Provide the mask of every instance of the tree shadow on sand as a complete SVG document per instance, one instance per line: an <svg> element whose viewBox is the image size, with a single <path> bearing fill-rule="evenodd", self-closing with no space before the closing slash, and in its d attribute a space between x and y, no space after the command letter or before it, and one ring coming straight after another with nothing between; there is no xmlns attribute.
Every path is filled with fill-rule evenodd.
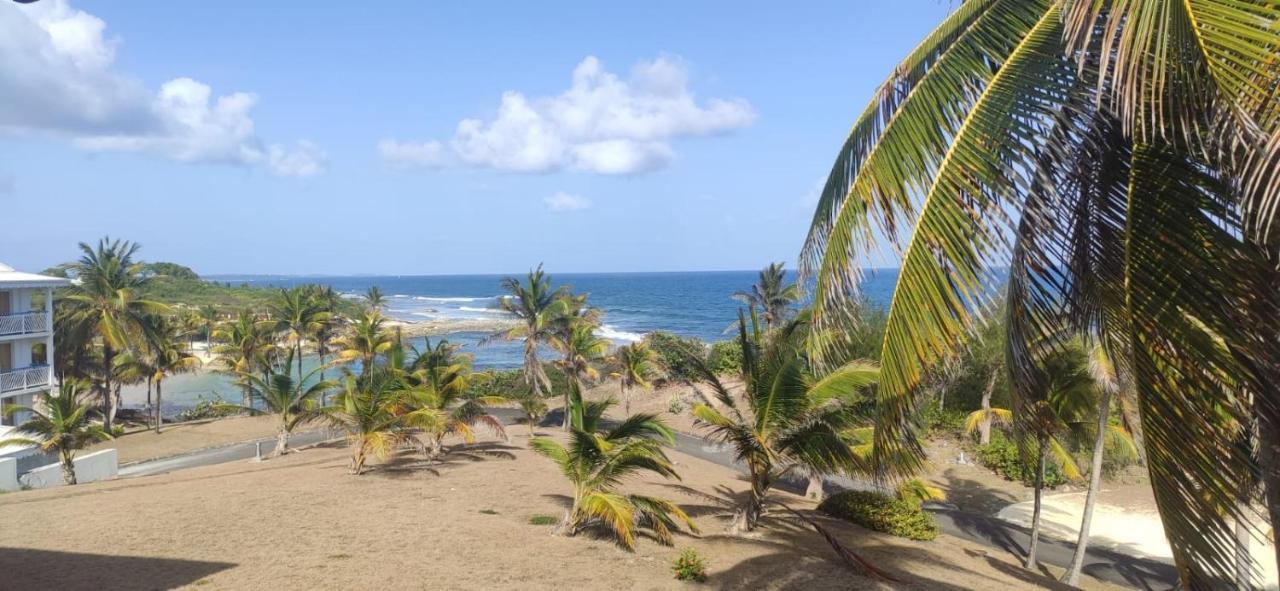
<svg viewBox="0 0 1280 591"><path fill-rule="evenodd" d="M497 459L513 460L517 457L511 451L521 449L499 442L484 442L475 444L451 446L442 455L432 458L426 458L418 450L405 450L396 454L385 462L367 467L366 475L388 478L405 478L421 472L426 472L438 477L443 469L460 465Z"/></svg>
<svg viewBox="0 0 1280 591"><path fill-rule="evenodd" d="M3 575L2 588L21 589L98 590L135 589L141 588L166 589L187 586L216 573L237 566L231 563L197 561L177 559L90 554L15 548L0 548L0 571Z"/></svg>

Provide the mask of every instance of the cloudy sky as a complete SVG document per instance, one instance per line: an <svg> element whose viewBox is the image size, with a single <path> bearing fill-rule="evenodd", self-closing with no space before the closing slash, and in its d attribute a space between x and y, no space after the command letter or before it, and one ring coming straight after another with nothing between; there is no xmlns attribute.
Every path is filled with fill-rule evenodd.
<svg viewBox="0 0 1280 591"><path fill-rule="evenodd" d="M541 262L559 272L750 269L774 260L795 261L818 188L848 127L894 64L953 7L944 0L801 2L651 2L629 7L559 2L112 2L41 0L30 5L0 0L0 261L34 271L75 256L75 244L108 234L142 243L145 259L184 262L202 273L407 274L516 272Z"/></svg>

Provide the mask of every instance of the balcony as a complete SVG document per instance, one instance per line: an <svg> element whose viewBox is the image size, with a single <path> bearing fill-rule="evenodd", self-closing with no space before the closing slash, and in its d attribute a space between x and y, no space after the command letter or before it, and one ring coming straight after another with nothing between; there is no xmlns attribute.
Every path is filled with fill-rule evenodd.
<svg viewBox="0 0 1280 591"><path fill-rule="evenodd" d="M39 334L47 332L50 328L48 314L44 311L34 311L22 313L0 315L0 337L16 335Z"/></svg>
<svg viewBox="0 0 1280 591"><path fill-rule="evenodd" d="M0 394L25 390L49 385L51 376L51 366L33 366L11 370L0 374Z"/></svg>

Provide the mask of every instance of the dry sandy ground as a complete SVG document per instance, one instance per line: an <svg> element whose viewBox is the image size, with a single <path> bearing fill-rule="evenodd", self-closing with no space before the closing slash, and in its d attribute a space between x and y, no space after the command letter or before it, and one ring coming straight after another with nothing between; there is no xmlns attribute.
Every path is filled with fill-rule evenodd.
<svg viewBox="0 0 1280 591"><path fill-rule="evenodd" d="M1065 588L1039 574L1022 570L1012 558L946 535L929 544L902 540L819 517L842 540L903 582L882 586L851 573L812 530L787 518L771 517L760 534L747 538L724 536L724 503L744 492L746 485L731 470L679 454L672 455L685 479L681 484L644 476L627 482L632 491L663 495L683 505L704 529L702 537L680 536L672 548L642 538L635 553L621 550L608 539L587 534L572 539L549 535L551 527L529 525L530 515L563 513L568 485L550 461L527 451L527 437L513 431L512 442L477 445L484 455L454 453L430 469L406 458L358 477L347 475L345 449L315 448L264 463L230 463L157 476L0 495L0 587L75 589L162 588L193 586L208 589L689 589L673 579L668 566L682 548L693 547L710 561L708 589L832 589L841 588L976 589ZM803 499L785 497L796 508L810 508ZM1086 588L1112 589L1090 579Z"/></svg>
<svg viewBox="0 0 1280 591"><path fill-rule="evenodd" d="M232 417L212 421L188 423L166 424L159 435L151 431L135 432L98 444L82 453L88 453L102 449L117 448L119 455L119 462L123 464L171 456L192 451L222 446L249 440L275 437L279 418L269 415L258 416ZM302 432L306 428L301 428L296 432Z"/></svg>

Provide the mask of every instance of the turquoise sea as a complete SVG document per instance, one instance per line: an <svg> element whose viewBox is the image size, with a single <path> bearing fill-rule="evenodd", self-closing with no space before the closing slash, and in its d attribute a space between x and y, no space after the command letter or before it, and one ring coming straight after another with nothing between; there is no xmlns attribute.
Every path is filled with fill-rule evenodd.
<svg viewBox="0 0 1280 591"><path fill-rule="evenodd" d="M731 297L734 292L748 290L758 277L756 271L725 271L717 272L593 273L551 275L554 285L567 285L575 292L589 294L589 303L605 312L600 335L619 344L638 340L651 331L665 331L710 342L729 338L725 331L735 320L740 304ZM330 286L345 297L357 298L375 284L387 296L386 314L394 318L411 321L494 317L504 314L496 308L502 275L400 276L244 276L224 275L205 278L217 282L283 287L312 283ZM165 411L167 415L194 404L200 397L238 400L239 395L227 378L214 373L175 376L165 382ZM521 362L521 344L498 341L480 345L485 333L461 332L431 339L446 338L474 355L477 369L518 367ZM897 270L889 269L868 274L863 286L864 295L874 304L887 305ZM125 406L140 406L146 402L145 388L135 387L124 390ZM414 339L419 347L423 339Z"/></svg>

